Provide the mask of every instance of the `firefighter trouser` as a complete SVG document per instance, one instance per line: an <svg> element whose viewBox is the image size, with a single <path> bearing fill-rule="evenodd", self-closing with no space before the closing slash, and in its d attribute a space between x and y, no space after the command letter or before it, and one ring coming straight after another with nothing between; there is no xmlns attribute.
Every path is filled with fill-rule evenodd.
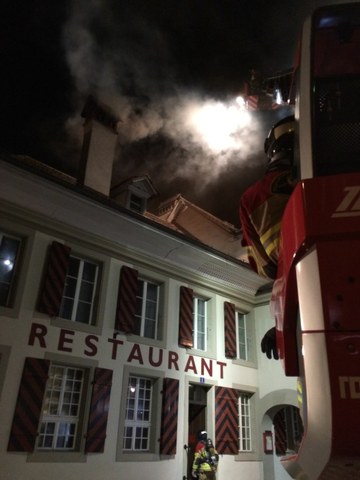
<svg viewBox="0 0 360 480"><path fill-rule="evenodd" d="M200 469L198 479L201 480L216 480L216 475L214 471L201 471Z"/></svg>

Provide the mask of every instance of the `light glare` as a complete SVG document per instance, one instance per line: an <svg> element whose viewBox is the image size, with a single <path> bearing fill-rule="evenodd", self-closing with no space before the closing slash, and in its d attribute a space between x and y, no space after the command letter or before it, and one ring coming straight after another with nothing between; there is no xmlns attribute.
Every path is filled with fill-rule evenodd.
<svg viewBox="0 0 360 480"><path fill-rule="evenodd" d="M250 114L245 109L245 102L241 101L241 97L238 97L235 102L230 105L224 103L216 102L207 103L192 109L189 115L188 122L198 133L201 137L203 141L213 153L217 153L228 150L233 150L238 149L241 145L241 129L250 124Z"/></svg>

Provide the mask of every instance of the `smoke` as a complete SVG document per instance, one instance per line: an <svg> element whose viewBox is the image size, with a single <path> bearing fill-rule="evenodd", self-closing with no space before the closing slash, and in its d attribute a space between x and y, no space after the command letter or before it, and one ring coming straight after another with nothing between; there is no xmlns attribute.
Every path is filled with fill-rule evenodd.
<svg viewBox="0 0 360 480"><path fill-rule="evenodd" d="M212 28L219 30L222 22L218 12L213 12L209 9L189 10L190 3L196 9L196 2L130 2L119 0L78 0L72 3L71 13L63 29L63 42L67 62L76 88L75 97L78 107L73 117L67 120L68 134L82 144L82 130L80 113L89 94L110 107L121 121L113 175L113 184L135 175L148 174L163 197L181 193L188 199L228 220L235 221L233 216L219 210L219 206L230 193L226 191L226 178L238 195L264 167L263 141L277 113L253 114L245 111L235 100L249 71L249 58L239 56L237 39L230 37L242 30L237 26L221 39L222 44L212 43ZM219 190L219 181L225 186L217 202L211 199ZM254 42L244 42L252 47L248 53L256 57ZM235 2L220 10L221 15L226 8L239 8ZM221 72L223 60L231 73ZM227 22L231 22L232 12L228 12ZM242 16L242 21L248 22L250 17Z"/></svg>
<svg viewBox="0 0 360 480"><path fill-rule="evenodd" d="M230 166L247 162L252 153L258 149L262 132L257 120L242 110L235 102L235 98L213 98L199 90L189 89L181 83L180 65L175 62L171 54L172 46L166 28L160 29L158 22L148 11L146 17L125 8L121 15L115 3L96 0L81 0L74 3L70 18L64 27L63 35L67 61L75 82L80 111L87 95L92 94L102 102L110 106L121 120L118 141L118 157L114 171L116 179L132 174L149 173L157 182L173 183L174 179L191 179L193 189L198 192L214 181ZM69 132L81 139L80 115L76 115L67 122Z"/></svg>
<svg viewBox="0 0 360 480"><path fill-rule="evenodd" d="M4 93L0 118L2 129L1 147L10 152L30 155L75 176L79 163L83 133L81 112L89 95L112 108L121 121L114 177L114 183L132 175L148 173L161 193L169 195L179 192L205 209L212 202L218 206L230 190L236 189L239 195L251 182L256 180L264 167L263 140L278 112L257 112L247 119L233 102L252 68L257 69L267 76L291 65L302 21L313 8L330 0L305 0L301 2L279 0L250 2L206 0L66 0L62 2L24 2L20 10L14 2L5 2L3 12L7 48L3 49L1 59L4 73L0 80Z"/></svg>

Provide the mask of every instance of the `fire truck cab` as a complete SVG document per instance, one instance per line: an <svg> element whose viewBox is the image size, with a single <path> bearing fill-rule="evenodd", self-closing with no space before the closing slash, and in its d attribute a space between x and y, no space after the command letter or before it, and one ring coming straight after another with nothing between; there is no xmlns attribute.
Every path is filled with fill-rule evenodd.
<svg viewBox="0 0 360 480"><path fill-rule="evenodd" d="M297 130L296 164L299 174L299 181L287 205L282 222L281 237L281 252L277 277L272 290L271 308L276 323L278 351L286 376L298 376L303 392L301 412L304 426L304 435L297 453L282 459L282 464L293 478L305 480L360 479L360 42L360 1L320 7L305 22L302 33L299 64L295 71L296 96L295 115Z"/></svg>

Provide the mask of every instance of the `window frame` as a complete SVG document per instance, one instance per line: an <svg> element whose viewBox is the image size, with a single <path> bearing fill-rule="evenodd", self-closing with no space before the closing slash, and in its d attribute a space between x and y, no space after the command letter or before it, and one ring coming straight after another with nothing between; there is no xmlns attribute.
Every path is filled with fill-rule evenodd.
<svg viewBox="0 0 360 480"><path fill-rule="evenodd" d="M2 282L0 283L8 285L8 289L7 296L5 302L0 304L0 307L5 308L14 308L17 285L19 267L21 260L23 252L24 246L24 239L21 235L12 234L1 229L0 234L0 255L2 251L2 245L4 237L18 241L15 259L13 264L11 278L9 282Z"/></svg>
<svg viewBox="0 0 360 480"><path fill-rule="evenodd" d="M49 359L50 363L49 368L49 373L52 366L56 366L79 369L84 371L82 395L78 417L77 433L75 441L75 448L71 450L61 449L47 449L38 447L38 438L36 441L33 452L28 454L28 461L33 462L81 462L86 459L87 453L85 450L86 439L84 435L86 433L91 397L91 384L90 380L94 375L95 368L97 362L82 361L64 362L62 356L52 354ZM39 419L38 429L39 433L43 417L43 411L45 403L48 380L44 392L43 403Z"/></svg>
<svg viewBox="0 0 360 480"><path fill-rule="evenodd" d="M209 326L208 313L208 299L199 295L194 294L193 299L193 349L203 352L208 352L208 330ZM199 302L203 302L204 308L204 314L199 313ZM204 324L202 330L200 330L199 325L199 318L200 314L203 319ZM203 348L200 344L199 334L203 340Z"/></svg>
<svg viewBox="0 0 360 480"><path fill-rule="evenodd" d="M135 375L130 375L128 379L125 414L123 438L123 451L126 452L145 453L149 452L151 431L153 395L154 383L153 378ZM140 412L143 416L147 412L148 416L148 420L137 418ZM137 441L142 445L145 440L146 444L146 448L137 448ZM130 448L126 448L126 442L128 438L131 444ZM134 388L134 380L135 382L135 394L132 399L132 388ZM131 436L127 436L126 431L131 428ZM128 418L129 412L133 411L133 418ZM144 408L147 401L149 402L149 409ZM145 395L143 398L140 394L142 390ZM146 397L146 392L149 392L149 400ZM141 433L142 436L138 437L138 429ZM143 401L143 410L141 410L141 404ZM133 408L129 408L131 404L133 404ZM147 431L146 435L143 434ZM142 387L142 383L145 385Z"/></svg>
<svg viewBox="0 0 360 480"><path fill-rule="evenodd" d="M85 393L86 373L85 368L71 365L63 365L56 362L51 362L49 369L49 377L47 381L44 396L42 410L39 421L39 433L35 447L38 452L76 452L80 451L80 445L82 433L80 427L82 424L81 418L83 413L83 408ZM67 393L73 398L78 393L79 397L77 405L76 415L67 415L60 412L53 415L51 413L45 414L44 411L46 406L52 402L54 406L57 391L59 394L57 400L57 408L62 410L66 402ZM74 439L72 447L66 448L62 448L57 446L60 435L59 431L62 424L75 425L74 431L72 435ZM40 445L40 441L46 436L46 432L42 433L43 429L43 424L46 428L49 424L54 424L54 431L53 440L56 444L56 446L52 445L48 447ZM67 390L70 381L74 386L79 380L69 378L68 371L81 372L81 382L79 392L72 390ZM56 376L60 368L63 371L60 388L56 388ZM50 384L51 379L55 380Z"/></svg>
<svg viewBox="0 0 360 480"><path fill-rule="evenodd" d="M253 310L245 311L239 308L235 308L235 323L236 345L236 358L234 358L234 362L238 364L253 368L257 368L257 353L255 345L255 327L254 312ZM245 324L246 336L247 359L240 358L239 351L239 333L238 329L239 325L239 316L243 316Z"/></svg>
<svg viewBox="0 0 360 480"><path fill-rule="evenodd" d="M248 327L248 323L246 314L236 311L236 358L245 362L249 362L249 344ZM240 337L240 330L244 331L244 342ZM241 330L240 323L240 318L243 323L243 327ZM245 351L244 357L241 355L242 349Z"/></svg>
<svg viewBox="0 0 360 480"><path fill-rule="evenodd" d="M135 328L139 327L139 333L134 334L150 340L159 340L160 323L161 301L161 295L162 285L158 281L139 276L138 281L138 288L136 297L137 301L141 299L141 311L140 313L136 307L135 316ZM149 285L156 286L156 291L155 314L154 319L149 319L146 314L147 306L150 300L147 295ZM154 337L145 335L146 328L148 321L154 321L155 325L154 330ZM142 286L141 297L140 294L140 283Z"/></svg>
<svg viewBox="0 0 360 480"><path fill-rule="evenodd" d="M144 368L136 368L125 365L123 371L122 385L127 387L121 389L119 423L118 427L116 455L116 461L128 461L132 462L139 461L159 461L160 443L158 440L161 435L161 419L162 397L161 392L165 376L164 372L159 372ZM129 377L143 377L152 381L152 395L151 418L151 422L149 438L149 447L147 451L134 451L124 450L124 433L127 402L127 389L129 382Z"/></svg>
<svg viewBox="0 0 360 480"><path fill-rule="evenodd" d="M132 211L139 214L143 214L146 209L146 199L140 195L130 190L129 191L127 199L127 208Z"/></svg>
<svg viewBox="0 0 360 480"><path fill-rule="evenodd" d="M98 302L102 269L101 262L89 258L80 254L74 253L70 253L69 260L69 267L66 275L64 289L59 309L58 319L71 322L75 325L92 326L97 326L96 318L96 314L98 306ZM96 268L93 283L93 289L91 297L91 302L82 302L90 304L90 309L87 322L78 321L76 318L78 313L78 308L81 301L79 298L81 292L81 288L84 282L83 275L84 271L84 267L86 263L94 265ZM69 297L73 302L71 309L71 317L69 318L63 316L64 301L68 279L70 277L69 272L70 265L73 260L79 260L80 264L76 279L75 293L73 298Z"/></svg>
<svg viewBox="0 0 360 480"><path fill-rule="evenodd" d="M253 452L252 428L251 403L251 394L247 392L240 392L238 399L239 423L239 453L249 453Z"/></svg>

